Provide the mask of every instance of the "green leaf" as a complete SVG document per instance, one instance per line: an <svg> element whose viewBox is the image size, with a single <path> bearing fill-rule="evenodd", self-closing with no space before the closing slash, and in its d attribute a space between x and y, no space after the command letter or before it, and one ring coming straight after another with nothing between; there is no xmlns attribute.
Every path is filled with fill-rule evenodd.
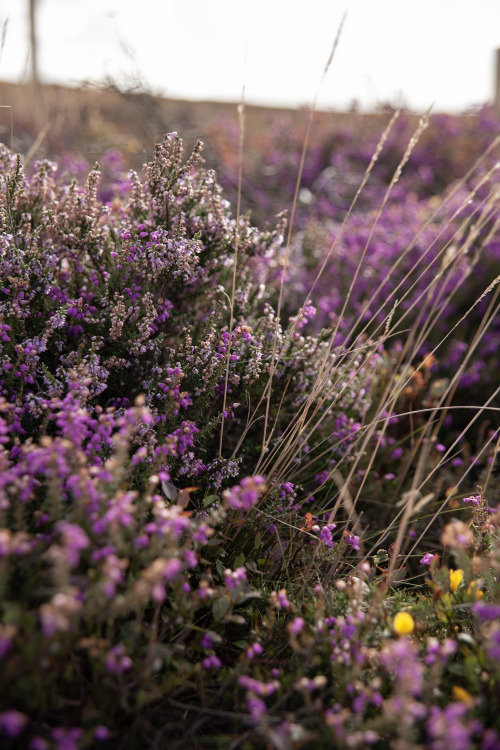
<svg viewBox="0 0 500 750"><path fill-rule="evenodd" d="M214 601L212 605L212 610L215 621L221 621L228 612L231 606L229 599L225 597L223 597Z"/></svg>
<svg viewBox="0 0 500 750"><path fill-rule="evenodd" d="M466 670L464 665L460 663L453 663L448 665L448 671L455 675L460 676L462 676L466 674Z"/></svg>
<svg viewBox="0 0 500 750"><path fill-rule="evenodd" d="M384 549L382 548L377 551L376 555L372 556L375 565L379 565L384 563L388 561L389 557L388 552Z"/></svg>
<svg viewBox="0 0 500 750"><path fill-rule="evenodd" d="M255 562L251 560L247 560L245 564L245 567L252 572L263 576L263 572L259 571L257 567Z"/></svg>
<svg viewBox="0 0 500 750"><path fill-rule="evenodd" d="M246 641L242 641L238 640L240 641L235 641L234 644L237 647L243 650L247 648L248 644Z"/></svg>
<svg viewBox="0 0 500 750"><path fill-rule="evenodd" d="M241 552L237 557L234 562L234 569L238 568L243 566L245 562L245 555Z"/></svg>
<svg viewBox="0 0 500 750"><path fill-rule="evenodd" d="M226 567L222 562L221 560L217 560L215 564L216 569L219 574L220 578L223 579L224 577L224 572L226 568Z"/></svg>
<svg viewBox="0 0 500 750"><path fill-rule="evenodd" d="M203 503L203 508L206 508L216 502L220 500L219 496L217 495L209 495L204 498Z"/></svg>
<svg viewBox="0 0 500 750"><path fill-rule="evenodd" d="M230 614L225 617L225 622L229 622L240 625L244 625L246 624L246 620L245 619L242 615L236 614Z"/></svg>

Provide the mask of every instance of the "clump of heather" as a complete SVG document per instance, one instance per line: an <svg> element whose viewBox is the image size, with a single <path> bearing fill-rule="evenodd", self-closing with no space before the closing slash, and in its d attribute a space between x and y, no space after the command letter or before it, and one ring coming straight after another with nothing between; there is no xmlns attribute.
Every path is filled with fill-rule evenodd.
<svg viewBox="0 0 500 750"><path fill-rule="evenodd" d="M284 325L275 309L282 254L283 219L274 231L259 232L245 219L233 220L212 173L200 167L200 148L183 164L181 140L172 135L159 145L154 160L146 166L144 182L132 172L122 202L102 202L99 197L100 171L92 170L83 189L73 180L67 183L54 164L45 161L35 164L30 175L24 174L20 160L4 150L2 263L1 342L2 391L9 405L5 412L6 426L15 443L53 431L55 423L72 422L63 410L88 409L94 421L81 427L96 457L110 452L109 437L96 417L113 409L120 415L143 393L154 424L135 437L136 482L160 454L174 488L197 484L196 504L220 491L242 472L250 471L259 457L269 463L282 444L289 442L294 473L305 465L304 482L315 485L316 463L329 445L333 463L347 458L354 435L370 405L369 387L381 356L369 340L353 353L333 347L330 334L303 336L302 329L316 316L314 305L306 304ZM291 420L321 410L320 427L287 434ZM237 282L230 302L232 266L236 254ZM50 413L54 399L65 402L57 419ZM320 373L325 373L320 391L313 387ZM274 485L281 485L277 467ZM275 385L266 392L269 376Z"/></svg>
<svg viewBox="0 0 500 750"><path fill-rule="evenodd" d="M99 193L100 169L91 170L84 187L45 160L25 174L20 158L2 150L0 282L0 745L38 750L84 748L189 747L196 743L276 747L403 748L421 746L489 750L500 743L489 695L499 693L499 522L490 481L499 446L480 452L485 477L480 493L457 499L467 478L422 415L407 417L416 397L432 386L434 359L418 346L406 363L388 346L389 324L380 332L354 331L350 337L309 297L294 308L298 280L285 269L284 217L275 229L256 230L247 217L233 218L212 171L204 170L200 146L184 161L180 138L171 133L158 146L142 177L133 172L123 181L117 159L107 166L118 171L111 194ZM439 501L453 514L427 534L423 512ZM435 474L431 492L422 491Z"/></svg>
<svg viewBox="0 0 500 750"><path fill-rule="evenodd" d="M390 106L369 115L332 113L315 113L301 183L295 220L297 228L304 230L312 220L340 222L345 218L379 143L380 135L396 110ZM406 166L391 196L391 201L397 203L411 194L418 200L438 197L456 182L463 179L475 162L491 145L500 132L498 113L490 106L485 105L457 115L432 114L429 125L410 155ZM251 210L254 222L258 225L270 220L293 200L303 144L308 125L308 112L301 117L279 116L270 121L267 128L247 133L244 160L242 199L245 210ZM357 207L364 211L377 205L391 181L408 143L414 134L418 123L418 115L402 110L395 122L373 167L370 179L358 199ZM236 121L226 117L209 123L211 145L217 155L219 179L232 203L236 204L236 187L238 183L238 127ZM488 163L491 168L499 154L497 149L490 154Z"/></svg>
<svg viewBox="0 0 500 750"><path fill-rule="evenodd" d="M497 297L483 292L500 276L500 259L496 229L498 221L497 198L498 116L487 106L463 116L433 115L416 140L417 117L404 112L394 119L394 112L379 113L378 118L350 118L348 128L339 117L330 122L319 115L314 123L301 177L294 220L297 231L292 242L287 282L303 301L309 297L317 312L311 327L317 331L329 325L337 329L339 344L362 329L380 332L391 313L394 330L406 330L416 324L421 332L414 345L423 355L437 347L436 364L440 379L451 379L464 361L458 386L458 403L482 402L482 386L486 381L495 385L496 359L500 336ZM242 197L257 224L269 218L283 205L292 205L299 169L303 129L281 120L264 136L249 141ZM231 158L221 145L221 180L230 193L237 168L236 149ZM486 318L489 322L476 343L474 351L465 362L469 342L473 341ZM367 168L370 176L358 196ZM393 114L391 128L380 139ZM412 143L401 172L404 154ZM218 131L214 125L215 143Z"/></svg>

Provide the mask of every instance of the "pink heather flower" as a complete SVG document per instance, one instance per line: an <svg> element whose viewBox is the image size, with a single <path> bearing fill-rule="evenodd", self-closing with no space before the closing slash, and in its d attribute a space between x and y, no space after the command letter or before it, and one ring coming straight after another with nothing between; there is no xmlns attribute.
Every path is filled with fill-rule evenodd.
<svg viewBox="0 0 500 750"><path fill-rule="evenodd" d="M287 494L287 493L292 494L294 491L294 485L290 482L286 482L281 485L280 493L282 498L285 499Z"/></svg>
<svg viewBox="0 0 500 750"><path fill-rule="evenodd" d="M150 542L149 538L146 534L142 534L135 538L134 543L135 550L136 549L142 549L148 547Z"/></svg>
<svg viewBox="0 0 500 750"><path fill-rule="evenodd" d="M168 581L172 581L176 579L183 568L183 564L180 559L176 558L171 558L165 563L164 574L164 578Z"/></svg>
<svg viewBox="0 0 500 750"><path fill-rule="evenodd" d="M154 601L161 603L166 599L166 590L164 585L160 582L156 582L152 588L151 595Z"/></svg>
<svg viewBox="0 0 500 750"><path fill-rule="evenodd" d="M4 625L0 623L0 660L4 657L10 649L12 644L13 639L15 636L17 631L15 626L11 625Z"/></svg>
<svg viewBox="0 0 500 750"><path fill-rule="evenodd" d="M288 628L294 636L298 635L302 630L305 624L305 620L301 617L297 617L289 624Z"/></svg>
<svg viewBox="0 0 500 750"><path fill-rule="evenodd" d="M83 604L79 596L79 592L75 587L71 587L66 593L60 592L54 595L50 602L42 604L40 608L40 615L43 633L48 637L59 631L68 631L71 627L71 623L72 617L77 615L83 608Z"/></svg>
<svg viewBox="0 0 500 750"><path fill-rule="evenodd" d="M321 530L319 536L321 540L327 547L331 548L333 547L333 543L331 529L330 527L335 525L325 525Z"/></svg>
<svg viewBox="0 0 500 750"><path fill-rule="evenodd" d="M29 745L29 750L49 750L49 745L48 741L37 735L36 735L31 738Z"/></svg>
<svg viewBox="0 0 500 750"><path fill-rule="evenodd" d="M471 608L474 614L478 616L482 621L490 621L500 619L500 605L481 601L477 601L479 602L474 603Z"/></svg>
<svg viewBox="0 0 500 750"><path fill-rule="evenodd" d="M345 540L347 544L351 546L354 551L359 551L360 547L359 546L359 537L355 535L350 532L347 532L346 535Z"/></svg>
<svg viewBox="0 0 500 750"><path fill-rule="evenodd" d="M201 644L202 648L207 649L211 649L213 646L212 638L211 637L208 633L204 633L201 640Z"/></svg>
<svg viewBox="0 0 500 750"><path fill-rule="evenodd" d="M476 506L479 506L481 498L480 494L479 496L470 496L466 498L462 499L464 503L469 503L469 502Z"/></svg>
<svg viewBox="0 0 500 750"><path fill-rule="evenodd" d="M189 549L185 549L184 552L184 558L186 562L187 566L191 568L196 566L198 561L198 558L196 554L193 550Z"/></svg>
<svg viewBox="0 0 500 750"><path fill-rule="evenodd" d="M244 567L240 567L233 571L231 569L227 569L224 571L225 583L226 587L230 590L234 589L238 585L246 581L246 570Z"/></svg>
<svg viewBox="0 0 500 750"><path fill-rule="evenodd" d="M280 683L276 680L269 683L266 683L246 675L240 675L238 678L238 684L243 688L260 696L267 696L272 694L280 687Z"/></svg>
<svg viewBox="0 0 500 750"><path fill-rule="evenodd" d="M209 669L216 669L221 668L222 664L219 658L215 654L211 654L205 658L202 662L204 668L208 670Z"/></svg>
<svg viewBox="0 0 500 750"><path fill-rule="evenodd" d="M58 726L52 732L52 737L56 745L57 750L78 750L78 740L82 737L83 733L81 729L77 728L71 728L67 730Z"/></svg>
<svg viewBox="0 0 500 750"><path fill-rule="evenodd" d="M120 644L115 646L109 651L105 661L106 670L110 673L119 676L124 672L128 670L132 667L133 663L130 657L126 656L124 646Z"/></svg>
<svg viewBox="0 0 500 750"><path fill-rule="evenodd" d="M292 609L293 605L288 599L286 589L281 589L279 592L273 591L270 596L270 602L271 606L278 610L283 608L284 610Z"/></svg>
<svg viewBox="0 0 500 750"><path fill-rule="evenodd" d="M94 737L98 740L105 740L109 738L110 736L110 732L108 728L102 725L95 727L94 733Z"/></svg>
<svg viewBox="0 0 500 750"><path fill-rule="evenodd" d="M434 559L435 555L431 553L426 553L420 561L420 563L426 565L430 565Z"/></svg>
<svg viewBox="0 0 500 750"><path fill-rule="evenodd" d="M262 715L266 713L267 707L265 703L259 698L252 696L247 699L247 704L246 702L247 709L250 714L253 721L257 723L260 719Z"/></svg>
<svg viewBox="0 0 500 750"><path fill-rule="evenodd" d="M252 660L254 656L262 654L263 650L263 649L260 643L256 642L250 646L249 647L246 651L246 655L249 660Z"/></svg>
<svg viewBox="0 0 500 750"><path fill-rule="evenodd" d="M259 476L253 477L244 477L239 484L234 486L229 490L225 490L222 494L224 500L229 507L235 510L242 510L247 511L257 504L260 497L266 489L265 481L263 477Z"/></svg>
<svg viewBox="0 0 500 750"><path fill-rule="evenodd" d="M28 721L28 717L24 714L16 710L7 710L0 714L0 730L4 732L9 738L17 737L23 730Z"/></svg>
<svg viewBox="0 0 500 750"><path fill-rule="evenodd" d="M203 545L207 545L208 537L211 531L210 527L205 524L201 524L196 530L193 534L193 540Z"/></svg>

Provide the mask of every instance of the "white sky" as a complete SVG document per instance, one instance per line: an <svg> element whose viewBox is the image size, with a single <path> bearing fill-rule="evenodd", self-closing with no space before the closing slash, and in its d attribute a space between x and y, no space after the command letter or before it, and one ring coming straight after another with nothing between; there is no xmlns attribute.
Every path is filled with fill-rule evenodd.
<svg viewBox="0 0 500 750"><path fill-rule="evenodd" d="M95 0L38 0L39 68L43 81L75 85L83 80L102 81L107 75L122 83L138 78L154 92L177 98L239 101L245 83L245 100L251 103L299 106L313 102L343 14L348 11L337 51L319 93L319 107L347 108L356 99L365 110L381 102L404 103L418 111L433 105L434 111L454 111L492 99L494 84L494 50L500 47L500 0L295 0ZM0 0L0 29L7 22L0 64L0 80L21 81L28 75L28 0Z"/></svg>

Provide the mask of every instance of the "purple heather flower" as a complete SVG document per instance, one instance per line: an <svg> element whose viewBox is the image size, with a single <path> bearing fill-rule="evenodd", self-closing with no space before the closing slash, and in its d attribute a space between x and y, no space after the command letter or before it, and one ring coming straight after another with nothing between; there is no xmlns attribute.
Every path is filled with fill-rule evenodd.
<svg viewBox="0 0 500 750"><path fill-rule="evenodd" d="M115 646L109 651L105 661L106 670L110 673L119 676L124 672L132 668L133 664L132 660L127 656L125 654L125 649L123 645L120 644Z"/></svg>
<svg viewBox="0 0 500 750"><path fill-rule="evenodd" d="M30 739L29 746L29 750L49 750L49 745L48 741L37 735L35 735Z"/></svg>
<svg viewBox="0 0 500 750"><path fill-rule="evenodd" d="M66 521L61 521L57 523L56 528L62 536L62 542L66 552L69 564L73 567L79 564L80 557L80 551L88 547L90 543L88 536L79 525L70 523Z"/></svg>
<svg viewBox="0 0 500 750"><path fill-rule="evenodd" d="M235 588L242 583L246 581L246 570L244 567L240 567L233 571L229 568L224 571L225 584L227 589L231 590Z"/></svg>
<svg viewBox="0 0 500 750"><path fill-rule="evenodd" d="M211 532L210 527L204 524L202 524L194 531L192 539L202 545L206 545L208 540L208 534Z"/></svg>
<svg viewBox="0 0 500 750"><path fill-rule="evenodd" d="M328 524L321 529L319 536L321 540L327 547L332 548L333 546L332 534Z"/></svg>
<svg viewBox="0 0 500 750"><path fill-rule="evenodd" d="M286 482L281 485L280 492L281 497L284 499L286 498L287 494L293 494L294 492L294 485L290 482Z"/></svg>
<svg viewBox="0 0 500 750"><path fill-rule="evenodd" d="M426 728L430 741L430 748L433 750L446 750L451 747L454 750L469 750L471 739L471 727L467 726L462 720L467 712L467 706L462 703L450 703L446 708L442 709L437 706L431 706L428 719L426 723Z"/></svg>
<svg viewBox="0 0 500 750"><path fill-rule="evenodd" d="M266 490L265 479L259 475L254 477L244 477L239 484L234 486L229 490L223 491L223 498L228 506L236 510L240 509L247 511L257 503L261 495Z"/></svg>
<svg viewBox="0 0 500 750"><path fill-rule="evenodd" d="M83 736L83 731L79 728L75 728L65 729L61 727L58 727L52 730L52 737L58 750L78 750L78 740Z"/></svg>
<svg viewBox="0 0 500 750"><path fill-rule="evenodd" d="M245 689L260 696L267 696L272 694L280 687L280 683L276 680L272 682L268 683L258 680L247 675L240 675L238 678L238 684Z"/></svg>
<svg viewBox="0 0 500 750"><path fill-rule="evenodd" d="M288 627L291 633L296 636L301 632L305 624L305 620L301 617L296 617L289 625Z"/></svg>
<svg viewBox="0 0 500 750"><path fill-rule="evenodd" d="M476 506L479 506L481 500L481 496L479 495L477 496L470 496L466 498L462 499L464 503L469 503L469 502Z"/></svg>
<svg viewBox="0 0 500 750"><path fill-rule="evenodd" d="M486 729L483 735L482 739L481 750L500 750L500 737L495 729Z"/></svg>
<svg viewBox="0 0 500 750"><path fill-rule="evenodd" d="M263 714L265 714L267 710L266 704L259 698L255 696L250 696L247 700L246 705L247 709L251 716L252 720L256 723L259 721Z"/></svg>
<svg viewBox="0 0 500 750"><path fill-rule="evenodd" d="M198 557L194 551L188 548L184 550L184 558L188 567L192 568L196 566L198 562Z"/></svg>
<svg viewBox="0 0 500 750"><path fill-rule="evenodd" d="M263 649L260 643L256 642L255 643L249 646L246 651L246 655L249 660L252 660L254 656L256 656L262 654L263 650Z"/></svg>
<svg viewBox="0 0 500 750"><path fill-rule="evenodd" d="M102 725L100 725L95 728L94 733L94 737L98 740L105 740L109 738L110 736L110 732L108 728Z"/></svg>
<svg viewBox="0 0 500 750"><path fill-rule="evenodd" d="M420 563L426 565L430 565L433 561L435 557L436 556L432 553L426 553L420 561Z"/></svg>
<svg viewBox="0 0 500 750"><path fill-rule="evenodd" d="M181 560L177 558L170 558L165 564L164 570L163 574L166 581L172 581L176 579L183 568L183 564Z"/></svg>
<svg viewBox="0 0 500 750"><path fill-rule="evenodd" d="M207 649L211 649L213 646L212 638L211 637L208 633L204 633L201 639L201 644L202 648Z"/></svg>
<svg viewBox="0 0 500 750"><path fill-rule="evenodd" d="M16 710L10 709L12 710L7 710L0 714L0 730L4 732L9 737L13 738L18 736L23 730L28 721L28 717L24 714Z"/></svg>
<svg viewBox="0 0 500 750"><path fill-rule="evenodd" d="M489 636L489 642L487 652L490 659L494 659L495 661L500 662L500 628L497 627L490 632Z"/></svg>
<svg viewBox="0 0 500 750"><path fill-rule="evenodd" d="M403 692L415 697L419 696L422 691L423 685L424 672L423 667L419 660L418 652L415 646L409 638L400 638L387 646L380 654L380 661L382 665L395 674L399 692Z"/></svg>
<svg viewBox="0 0 500 750"><path fill-rule="evenodd" d="M205 658L202 662L204 668L208 670L209 669L216 669L221 668L222 664L219 658L215 654L211 654Z"/></svg>
<svg viewBox="0 0 500 750"><path fill-rule="evenodd" d="M500 605L492 603L482 601L478 601L473 604L471 608L472 612L476 615L483 621L496 620L500 620Z"/></svg>
<svg viewBox="0 0 500 750"><path fill-rule="evenodd" d="M354 551L359 551L360 547L359 546L359 537L355 535L351 532L346 532L345 539L346 543L351 546Z"/></svg>

